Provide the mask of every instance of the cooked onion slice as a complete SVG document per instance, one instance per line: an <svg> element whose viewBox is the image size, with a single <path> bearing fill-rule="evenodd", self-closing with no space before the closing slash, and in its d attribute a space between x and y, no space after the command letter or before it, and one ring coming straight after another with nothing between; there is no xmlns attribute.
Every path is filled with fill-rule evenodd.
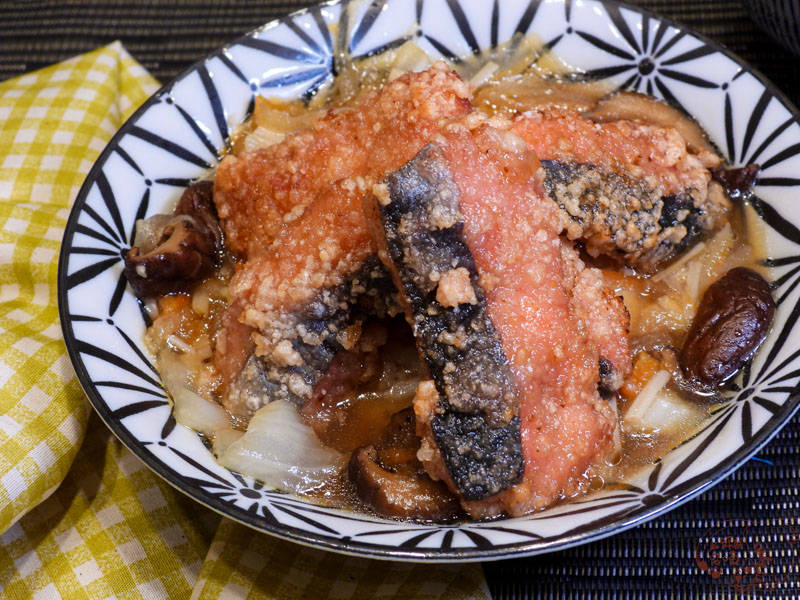
<svg viewBox="0 0 800 600"><path fill-rule="evenodd" d="M665 387L671 377L669 372L665 370L659 370L647 383L628 408L624 416L625 425L646 431L659 431L667 434L678 433L690 424L698 420L700 414L698 409L684 400L675 392Z"/></svg>
<svg viewBox="0 0 800 600"><path fill-rule="evenodd" d="M219 457L219 462L227 468L253 477L270 486L287 491L306 493L319 487L342 469L346 462L346 457L335 450L322 446L312 429L302 422L296 409L287 401L279 400L266 405L255 413L251 419L246 434L229 445Z"/></svg>
<svg viewBox="0 0 800 600"><path fill-rule="evenodd" d="M698 408L680 397L678 393L668 389L662 389L660 393L656 395L641 423L644 430L651 431L659 431L666 435L678 434L685 431L700 420L702 415Z"/></svg>
<svg viewBox="0 0 800 600"><path fill-rule="evenodd" d="M282 141L286 136L286 134L262 127L257 127L244 139L244 152L252 152L258 149L269 147Z"/></svg>
<svg viewBox="0 0 800 600"><path fill-rule="evenodd" d="M230 428L230 423L225 412L219 405L200 396L189 388L189 372L187 368L180 360L177 354L166 348L158 354L157 365L163 384L173 401L173 414L177 422L194 430L206 434L211 434L222 429Z"/></svg>
<svg viewBox="0 0 800 600"><path fill-rule="evenodd" d="M618 410L618 405L616 397L612 397L608 403L616 417L615 422L615 427L612 435L613 447L606 458L606 463L610 465L615 465L621 460L623 451L622 442L620 422Z"/></svg>
<svg viewBox="0 0 800 600"><path fill-rule="evenodd" d="M485 82L475 93L474 106L489 113L509 117L531 110L544 109L558 109L582 112L594 108L598 94L594 89L582 84L546 81L534 72L510 77L503 77ZM479 77L486 75L483 68L474 75L475 83L472 85L478 85Z"/></svg>
<svg viewBox="0 0 800 600"><path fill-rule="evenodd" d="M243 431L232 429L222 429L214 432L213 449L215 456L219 456L224 453L227 448L234 442L240 439L244 435Z"/></svg>
<svg viewBox="0 0 800 600"><path fill-rule="evenodd" d="M658 394L670 380L670 373L662 369L657 372L653 375L628 408L625 415L625 420L636 423L643 423L648 410Z"/></svg>

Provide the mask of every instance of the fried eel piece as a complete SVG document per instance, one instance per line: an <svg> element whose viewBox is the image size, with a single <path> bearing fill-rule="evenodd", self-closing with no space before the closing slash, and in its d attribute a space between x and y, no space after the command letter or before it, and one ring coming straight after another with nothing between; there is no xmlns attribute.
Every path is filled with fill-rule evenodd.
<svg viewBox="0 0 800 600"><path fill-rule="evenodd" d="M517 135L482 125L471 131L464 125L451 125L416 157L376 189L368 217L382 259L392 273L432 380L421 383L414 404L422 443L420 457L429 473L461 496L463 507L474 517L525 514L581 489L588 469L604 457L610 447L615 415L599 396L599 354L581 318L573 290L584 268L576 253L558 238L565 224L563 214L546 197L537 159Z"/></svg>
<svg viewBox="0 0 800 600"><path fill-rule="evenodd" d="M480 501L515 485L522 478L523 462L516 387L499 336L488 314L484 294L479 284L477 268L463 238L463 226L458 205L459 195L439 146L429 145L404 167L389 176L379 211L380 241L385 236L387 264L394 274L420 352L442 400L426 408L422 423L447 468L447 476L455 490L467 501Z"/></svg>
<svg viewBox="0 0 800 600"><path fill-rule="evenodd" d="M291 315L270 331L272 344L267 343L262 334L234 319L237 325L225 330L228 336L239 334L239 354L233 354L234 363L224 371L228 380L222 404L243 424L248 422L253 413L267 403L279 399L289 401L299 407L310 398L329 370L335 358L349 352L355 352L362 333L361 324L371 316L384 317L397 312L397 308L386 308L394 294L394 287L388 272L373 254L362 265L358 272L350 277L342 284L319 295L317 299ZM269 348L266 354L258 348ZM220 355L229 359L231 355L224 353ZM225 344L232 344L229 336ZM216 365L220 369L221 358ZM365 293L368 288L372 295Z"/></svg>
<svg viewBox="0 0 800 600"><path fill-rule="evenodd" d="M246 423L254 411L277 397L300 403L310 397L338 351L348 351L358 340L361 321L369 315L381 316L397 312L394 289L387 271L375 256L375 247L367 231L361 199L375 181L413 157L437 129L440 120L461 115L469 110L468 89L453 71L438 63L425 72L405 74L355 108L328 115L313 127L314 140L305 151L304 168L311 169L325 156L326 161L339 157L348 168L322 170L311 178L300 178L290 195L300 205L321 185L307 211L282 226L273 244L266 232L257 233L264 221L245 222L260 247L239 248L251 257L238 270L231 283L232 302L215 361L223 378L223 405ZM279 168L290 172L297 167L291 162L279 165L262 163L266 154L248 157L252 167L260 163L267 174ZM258 195L251 198L260 208L259 220L268 218L271 204ZM217 189L231 184L231 170L217 176ZM335 150L325 141L327 135L343 141ZM236 190L242 199L249 198L247 186ZM226 231L238 228L237 221L229 219ZM235 218L248 219L246 211ZM221 203L230 201L223 193ZM349 178L329 183L340 176Z"/></svg>
<svg viewBox="0 0 800 600"><path fill-rule="evenodd" d="M285 399L299 405L312 394L337 352L352 348L360 334L360 322L370 314L382 316L395 311L392 307L394 289L388 273L375 255L375 248L368 234L361 204L362 190L350 180L334 186L316 201L313 207L283 231L275 243L264 253L239 267L230 284L232 300L228 310L227 321L218 341L215 361L224 381L223 406L245 423L256 409L275 399Z"/></svg>
<svg viewBox="0 0 800 600"><path fill-rule="evenodd" d="M570 240L583 239L589 253L595 256L602 254L611 256L644 272L651 272L660 264L687 248L704 234L716 228L727 209L727 204L721 194L708 193L712 175L699 156L691 153L677 131L671 128L623 120L606 123L595 123L574 113L563 111L532 111L521 116L514 122L513 131L522 137L538 155L546 172L545 186L550 196L570 219L566 232Z"/></svg>
<svg viewBox="0 0 800 600"><path fill-rule="evenodd" d="M228 250L243 259L262 253L278 235L284 223L298 218L309 204L333 184L347 178L375 176L379 178L403 164L415 154L436 130L440 120L467 112L470 107L468 86L441 61L424 72L406 74L389 83L377 93L368 95L356 107L331 110L309 129L287 137L284 141L264 149L225 158L220 165L215 179L214 198L224 231Z"/></svg>

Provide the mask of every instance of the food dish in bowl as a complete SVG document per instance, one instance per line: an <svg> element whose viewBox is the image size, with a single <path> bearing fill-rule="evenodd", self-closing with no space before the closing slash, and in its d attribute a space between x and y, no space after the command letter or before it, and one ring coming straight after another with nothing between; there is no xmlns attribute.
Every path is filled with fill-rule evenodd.
<svg viewBox="0 0 800 600"><path fill-rule="evenodd" d="M416 542L409 542L407 546L436 544L436 539L449 548L438 554L432 551L416 548L405 550L388 551L384 545L383 550L376 550L376 552L392 556L404 556L420 558L435 558L476 557L498 555L514 551L511 547L516 546L517 551L529 551L549 546L555 543L565 543L579 533L570 521L569 517L559 519L559 515L578 514L602 521L603 517L609 517L609 513L616 512L624 512L626 517L623 521L628 524L634 521L637 516L647 512L641 508L647 509L656 504L665 505L684 494L688 494L688 490L694 491L698 485L705 482L702 476L688 484L684 475L691 477L695 475L701 475L707 470L706 477L710 477L711 473L715 471L717 465L714 461L708 462L708 457L702 455L707 445L703 446L703 442L711 438L719 440L727 436L721 436L722 426L728 424L733 416L731 409L738 411L743 405L731 403L722 410L722 415L714 418L711 424L693 439L660 462L658 466L651 469L644 481L646 485L658 486L658 492L664 492L665 497L658 500L657 494L649 494L644 491L638 492L632 489L639 482L629 482L630 490L621 495L612 493L598 496L586 501L587 503L581 506L580 512L570 513L568 507L561 507L519 520L509 521L495 525L484 523L465 525L449 531L456 532L448 535L448 528L439 528L428 526L413 526L405 523L403 526L383 521L380 526L390 532L385 534L388 547L395 540L401 539L402 541L417 540ZM199 462L203 451L201 445L192 452L187 452L185 447L175 445L179 439L185 439L186 433L170 424L168 417L164 421L166 427L162 427L161 436L154 437L141 430L143 440L154 450L153 454L157 454L161 457L179 457L171 462L174 466L179 461L183 461L194 469L198 469L206 475L201 477L199 472L189 476L196 479L201 478L208 482L211 481L210 485L205 487L199 486L200 496L207 495L203 499L208 500L208 490L215 487L226 490L225 496L232 496L242 504L252 505L254 509L262 512L267 511L271 518L275 518L275 514L279 515L282 520L285 514L292 514L288 519L298 519L296 515L306 516L306 520L300 519L299 520L308 523L308 518L314 521L313 527L321 526L320 530L328 532L328 535L320 534L319 544L351 550L361 549L368 545L370 541L376 539L373 533L367 533L364 528L370 529L365 523L374 523L372 519L365 517L356 517L318 508L313 509L303 504L290 499L278 500L273 493L261 491L255 492L251 482L245 481L244 485L247 492L242 492L244 498L254 498L252 503L236 498L239 494L226 492L233 488L237 488L236 484L229 483L236 479L214 464L213 468L209 463ZM142 153L148 145L155 140L157 146L168 149L169 145L162 143L165 138L163 128L156 134L144 129L148 124L148 116L152 119L157 119L157 113L167 110L169 114L182 114L188 110L179 103L187 101L187 93L198 86L207 87L208 81L208 71L214 64L222 63L221 68L228 69L226 61L231 62L231 56L226 55L225 59L218 57L214 57L191 74L178 81L173 88L169 89L158 98L159 102L152 102L150 108L141 113L138 121L127 126L132 135L125 139L123 129L123 136L115 148L109 150L101 161L106 167L102 169L98 168L95 173L96 185L87 184L86 195L90 202L93 195L106 205L113 200L112 196L116 193L114 189L114 183L124 175L126 170L135 172L142 169L141 165L145 157ZM526 12L517 15L513 14L514 8L503 7L506 12L500 11L495 22L500 31L504 26L510 32L515 28L510 25L513 20L525 29L529 26L538 26L533 28L545 39L551 42L559 35L550 36L555 32L566 33L564 41L557 42L559 54L569 63L575 64L587 70L594 75L609 73L600 73L598 65L582 63L579 56L581 52L572 46L575 44L594 43L587 40L600 40L597 36L588 32L596 31L590 23L590 19L581 13L581 9L576 6L567 5L567 11L563 5L541 4L537 9L532 7L530 13ZM172 149L180 152L170 154L179 157L172 165L154 164L151 171L148 167L147 175L143 174L142 184L138 191L137 206L141 206L138 201L143 198L152 206L156 203L150 194L154 194L165 184L175 183L179 179L189 179L190 177L181 177L181 173L187 173L193 168L183 163L187 163L194 166L194 177L198 176L202 162L209 164L207 160L202 160L201 153L205 151L200 147L193 152L180 148L174 149L175 143ZM129 401L127 405L116 404L121 400L124 404L126 394L136 396L136 384L127 379L119 378L123 380L114 382L120 388L128 392L118 393L110 406L110 410L116 410L121 419L125 419L126 423L125 427L133 427L137 421L143 425L158 418L154 415L165 410L169 414L169 408L165 402L152 399L148 400ZM642 17L639 13L617 8L613 5L607 5L604 9L608 19L605 26L613 30L625 32L632 37L629 25L625 19L639 19L649 27L653 26L652 37L648 37L645 46L651 42L659 44L665 43L673 31L668 24L660 23L648 17ZM665 67L663 73L676 74L675 65L684 62L706 59L710 56L716 56L713 50L707 48L704 43L694 38L694 46L690 48L682 46L684 36L674 42L660 54L664 61L674 61ZM647 63L642 67L637 67L638 62L632 65L625 61L621 62L617 60L612 66L618 75L628 72L625 79L630 79L630 83L635 87L640 84L646 90L648 85L662 87L668 91L661 94L669 98L668 94L672 95L672 100L686 104L691 104L691 98L682 93L682 86L677 84L667 87L657 75L661 75L661 70L653 77L645 77L638 83L635 76L630 78L630 72L648 68ZM136 314L135 307L127 302L131 299L120 291L110 293L109 298L110 302L109 315L103 317L100 321L104 326L119 327L120 318L112 313L118 313L126 306L130 317ZM62 267L62 273L69 279L69 283L73 283L71 291L64 293L71 294L89 279L88 275L102 268L79 263L80 257L77 262L73 261L73 264ZM416 14L410 4L406 6L402 3L388 4L387 9L382 12L371 13L368 9L361 17L360 23L379 23L386 12L401 11L394 16L403 15L409 19L405 26L412 27ZM455 31L449 32L456 37L449 42L440 36L436 37L432 30L423 36L427 35L426 40L433 39L432 46L441 48L448 44L458 43L459 36L462 34L464 25L463 19L465 14L452 8L446 8L443 4L441 8L445 13L454 15L454 25L458 24ZM246 515L237 515L252 524L259 525L268 530L294 538L292 539L309 540L290 526L276 526L267 520L248 519ZM709 131L713 139L718 140L724 139L728 140L731 136L735 136L735 130L731 131L730 135L726 134L724 129L720 131L718 122L716 132L713 119L705 120L699 107L697 111L692 111ZM138 211L133 207L128 207L124 204L118 202L119 210L116 217L111 213L108 222L116 224L117 220L132 224L131 219L136 217ZM210 106L212 110L206 115L212 119L207 123L215 123L215 127L221 132L222 128L218 118L220 112L214 110L214 102L219 102L220 93L218 90L216 94L209 94L209 104L203 106L201 112ZM690 456L691 460L680 461L669 466L668 458L676 453L679 457L681 452L692 448L699 449L695 456ZM93 366L97 366L96 358L102 360L113 357L94 348L87 348L85 344L81 347L89 350L89 355L93 355L96 359L88 359ZM743 77L750 77L739 75L735 77L738 67L729 67L730 82L726 82L725 90L732 86L734 82L741 82ZM330 525L336 522L340 523L349 522L347 533L330 534L330 530L337 530ZM785 126L783 132L770 141L769 134L754 139L760 144L766 144L765 148L759 150L762 154L779 135L787 130ZM605 525L601 524L591 527L594 535L609 531L603 527L610 527L615 520L612 516ZM496 539L499 544L511 544L510 548L480 548L480 546L492 545L492 539ZM752 429L754 422L749 407L747 420L742 416L742 423L746 420L751 428L749 433L752 438L756 430ZM780 100L774 100L774 104L770 110L765 112L762 107L760 111L762 118L781 105ZM364 29L368 27L357 26L354 35L361 32L360 42L369 39L365 34ZM761 181L768 180L768 171L781 161L771 163L765 171ZM191 122L187 119L182 122L187 123L188 127L187 131L196 137L198 132L191 127ZM96 323L99 321L89 320L78 321L74 320L70 324L71 328L80 323ZM697 87L698 75L694 74L689 79L695 83L684 84L692 87ZM724 96L722 105L731 104L731 96L727 91ZM110 378L94 377L105 386L112 382ZM349 539L341 546L341 540L332 541L331 538L339 538L343 536L357 540L356 542ZM251 40L243 44L242 48L246 50L258 44ZM484 31L474 24L475 30L481 32L479 37L486 33L491 38L491 29ZM648 504L636 506L640 496L648 498ZM215 72L214 83L217 84L225 71ZM426 14L423 10L421 26L424 34L426 25ZM307 18L309 23L314 24L313 14L298 17L299 19ZM170 127L175 127L174 119L165 131L169 135L173 135L175 131L169 131ZM480 15L467 10L473 19L479 19L475 23L480 22ZM161 190L162 196L160 206L166 206L166 194ZM475 38L475 34L469 28L469 35L464 34L464 39ZM269 44L265 43L263 47L275 50L274 41ZM741 99L745 91L737 89L736 98ZM135 335L127 335L121 339L137 340ZM672 55L670 50L677 46L676 51L680 50L679 54ZM731 60L720 54L717 60L724 61ZM403 20L393 20L389 22L398 26ZM102 219L102 213L98 213L96 209L92 209L93 214L98 216ZM781 316L779 310L778 325L778 330L781 330ZM114 290L118 289L117 279L113 278ZM701 471L692 473L692 468L700 466ZM150 127L157 126L157 121L150 120ZM109 170L115 168L122 171L114 174ZM94 219L90 214L83 214L83 218ZM634 39L637 49L643 40L638 41ZM114 325L110 324L105 320L113 318ZM541 542L536 542L540 538L552 538ZM139 385L137 389L140 393L145 386ZM682 60L676 60L683 56L689 53L688 57ZM159 211L154 208L145 212L150 213ZM246 108L247 102L243 102L242 113ZM425 11L430 9L434 5L426 5ZM763 351L759 358L768 358L769 354L765 357ZM69 340L72 332L68 329L67 335ZM66 301L74 307L75 302L69 302L69 297ZM575 31L581 34L569 37ZM216 130L206 127L205 132ZM236 51L229 51L232 56L236 55ZM750 85L758 80L751 78ZM663 482L658 477L663 472ZM207 149L212 141L208 140L210 144L202 146ZM769 109L772 100L765 105ZM77 233L84 236L83 229ZM619 54L610 53L619 59ZM145 210L142 210L140 216L144 216ZM375 532L375 525L369 530ZM758 131L757 122L753 127ZM229 117L229 121L234 123L234 119ZM689 485L685 488L678 487L682 485ZM618 83L623 83L626 81L621 79ZM229 90L235 86L223 88ZM65 253L69 253L66 249L68 242L65 246ZM81 217L74 217L75 222ZM631 498L630 503L624 498ZM714 89L721 89L722 83L718 87ZM255 501L257 495L261 500ZM245 100L249 96L249 88ZM734 159L735 164L741 162ZM464 549L472 546L472 550ZM181 87L182 81L186 87ZM713 89L709 87L703 88L699 89ZM132 340L130 344L137 345ZM122 361L116 360L117 365ZM679 78L674 81L683 81ZM406 9L411 12L404 13ZM719 449L718 444L714 450ZM291 512L285 513L283 509ZM575 57L570 57L571 52ZM225 126L230 129L230 124ZM379 543L375 548L380 548ZM627 36L623 32L623 38ZM703 50L697 50L702 46ZM73 309L72 314L77 313ZM228 482L224 485L222 481ZM613 511L608 509L614 507ZM513 541L515 535L517 540ZM479 12L478 8L473 9ZM122 228L127 231L127 227ZM757 406L762 406L763 402ZM600 9L599 4L596 8ZM241 67L237 67L241 71ZM750 136L752 142L752 134Z"/></svg>
<svg viewBox="0 0 800 600"><path fill-rule="evenodd" d="M578 497L604 480L621 481L643 461L641 447L652 446L651 459L692 435L724 395L718 386L737 372L765 336L775 308L752 245L761 239L760 223L746 199L758 168L728 169L694 122L666 104L632 92L611 92L597 84L566 81L552 68L526 66L543 45L532 37L516 36L476 73L495 72L472 90L458 74L464 66L431 61L414 40L351 68L357 83L339 79L317 92L313 107L257 98L253 117L242 127L216 172L186 188L173 212L138 221L135 245L125 256L125 274L153 320L144 339L173 402L175 419L208 437L220 464L278 489L385 516L434 521L521 515ZM700 302L720 286L738 294ZM688 328L695 312L714 326ZM735 277L736 267L749 266L748 277ZM638 368L631 377L631 348ZM753 332L751 341L734 332Z"/></svg>

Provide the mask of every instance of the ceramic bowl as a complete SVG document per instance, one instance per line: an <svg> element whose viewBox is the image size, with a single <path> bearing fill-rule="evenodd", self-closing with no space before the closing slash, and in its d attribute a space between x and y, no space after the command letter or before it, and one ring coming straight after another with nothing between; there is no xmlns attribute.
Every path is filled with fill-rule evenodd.
<svg viewBox="0 0 800 600"><path fill-rule="evenodd" d="M161 477L202 504L265 533L318 547L363 556L420 561L489 560L556 550L608 536L652 518L696 496L730 474L768 441L799 407L800 330L797 326L800 290L800 116L778 89L729 51L680 25L634 7L595 0L551 0L475 2L458 0L377 0L371 3L325 3L268 24L215 51L158 91L121 129L98 158L78 196L67 225L59 265L59 301L65 340L78 377L97 412L124 444ZM221 467L196 433L176 424L158 375L142 344L147 318L122 274L122 254L131 246L135 220L167 210L188 184L216 166L234 128L248 117L257 94L305 98L331 79L335 47L355 57L379 53L413 36L428 53L454 60L506 41L516 32L536 32L566 62L591 79L605 79L614 87L650 93L694 115L732 166L758 162L762 168L752 202L767 224L778 312L771 333L759 353L730 388L727 400L699 432L627 482L572 503L520 518L446 526L400 522L322 506L273 489Z"/></svg>

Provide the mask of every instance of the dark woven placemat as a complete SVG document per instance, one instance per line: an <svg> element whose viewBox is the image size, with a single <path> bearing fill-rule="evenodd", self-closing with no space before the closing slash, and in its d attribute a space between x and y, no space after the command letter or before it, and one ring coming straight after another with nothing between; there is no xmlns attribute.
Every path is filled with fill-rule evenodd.
<svg viewBox="0 0 800 600"><path fill-rule="evenodd" d="M516 598L697 597L733 598L800 597L800 421L791 422L759 455L709 492L660 518L613 537L566 551L538 557L488 563L483 565L495 600ZM21 0L0 2L0 79L18 75L119 39L143 65L164 82L200 57L244 32L312 2L263 0L104 0L96 2L72 0ZM738 0L701 1L685 0L640 0L633 3L685 23L735 51L773 80L796 104L800 104L800 60L780 48L752 24ZM697 546L708 534L719 534L722 571L715 571L715 563L697 564ZM730 570L738 559L755 568L755 573L737 580Z"/></svg>

